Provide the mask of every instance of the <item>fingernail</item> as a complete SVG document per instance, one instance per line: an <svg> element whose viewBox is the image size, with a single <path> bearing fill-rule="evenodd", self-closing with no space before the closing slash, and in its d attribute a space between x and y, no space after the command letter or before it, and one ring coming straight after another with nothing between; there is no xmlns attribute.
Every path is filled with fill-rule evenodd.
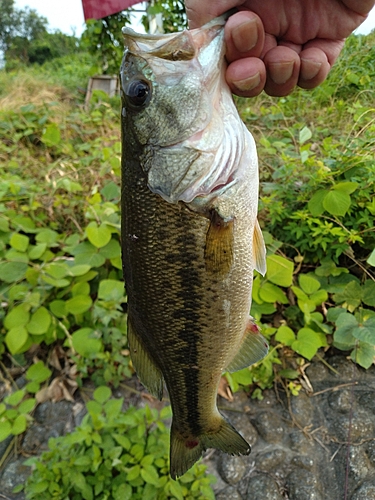
<svg viewBox="0 0 375 500"><path fill-rule="evenodd" d="M258 40L258 31L256 21L256 19L251 19L239 25L232 30L232 37L234 44L236 48L239 52L247 52L251 50L256 44Z"/></svg>
<svg viewBox="0 0 375 500"><path fill-rule="evenodd" d="M294 62L290 62L276 63L269 63L269 75L273 82L279 85L284 84L290 79L293 73L294 67Z"/></svg>
<svg viewBox="0 0 375 500"><path fill-rule="evenodd" d="M301 63L300 74L303 78L303 80L310 80L317 76L322 66L322 63L314 61L309 59L305 59L301 58Z"/></svg>
<svg viewBox="0 0 375 500"><path fill-rule="evenodd" d="M260 84L260 74L259 72L252 76L252 77L234 82L233 83L234 85L239 91L244 92L250 91L255 88Z"/></svg>

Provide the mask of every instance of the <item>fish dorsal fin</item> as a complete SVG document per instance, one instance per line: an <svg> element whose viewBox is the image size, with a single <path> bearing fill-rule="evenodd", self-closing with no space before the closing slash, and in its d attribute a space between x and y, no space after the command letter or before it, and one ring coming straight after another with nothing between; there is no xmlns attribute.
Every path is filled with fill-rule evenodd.
<svg viewBox="0 0 375 500"><path fill-rule="evenodd" d="M253 243L253 255L254 263L253 261L254 269L257 271L263 276L266 274L266 249L261 229L258 220L256 220L254 228Z"/></svg>
<svg viewBox="0 0 375 500"><path fill-rule="evenodd" d="M163 395L163 376L161 370L156 365L154 361L143 345L135 331L128 317L128 330L127 332L129 345L130 355L132 362L139 378L142 383L153 396L161 400Z"/></svg>
<svg viewBox="0 0 375 500"><path fill-rule="evenodd" d="M211 222L207 233L205 251L205 262L207 271L219 275L223 275L229 272L233 262L233 241L234 237L233 233L234 229L234 220L229 220L227 223L214 209L211 214Z"/></svg>
<svg viewBox="0 0 375 500"><path fill-rule="evenodd" d="M229 364L226 371L234 372L247 367L259 361L267 355L269 347L267 341L260 333L258 327L252 318L249 318L247 326L238 352Z"/></svg>

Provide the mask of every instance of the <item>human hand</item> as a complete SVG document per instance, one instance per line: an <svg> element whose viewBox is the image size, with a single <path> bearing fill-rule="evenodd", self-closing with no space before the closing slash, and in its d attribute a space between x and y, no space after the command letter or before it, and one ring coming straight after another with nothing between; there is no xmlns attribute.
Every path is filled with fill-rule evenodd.
<svg viewBox="0 0 375 500"><path fill-rule="evenodd" d="M318 0L314 2L307 0L220 0L214 1L186 0L186 9L190 28L196 28L236 6L239 11L228 19L225 29L225 38L227 46L226 56L229 63L226 74L227 82L235 94L248 97L256 96L263 90L271 96L287 96L297 85L306 89L314 88L324 81L343 47L345 39L366 19L368 13L375 4L375 0Z"/></svg>

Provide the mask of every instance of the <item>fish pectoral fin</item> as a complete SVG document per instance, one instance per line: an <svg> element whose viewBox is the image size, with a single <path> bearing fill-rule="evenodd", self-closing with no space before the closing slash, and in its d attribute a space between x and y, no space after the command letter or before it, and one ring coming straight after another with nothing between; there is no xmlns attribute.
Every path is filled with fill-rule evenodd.
<svg viewBox="0 0 375 500"><path fill-rule="evenodd" d="M234 372L247 367L259 361L267 355L269 346L265 338L260 333L258 327L252 318L249 318L242 342L238 352L229 364L226 370L230 372Z"/></svg>
<svg viewBox="0 0 375 500"><path fill-rule="evenodd" d="M129 319L128 320L128 337L130 356L138 377L147 390L155 397L162 401L163 393L163 376L161 371L157 366L136 333Z"/></svg>
<svg viewBox="0 0 375 500"><path fill-rule="evenodd" d="M175 428L172 421L171 433L170 456L170 474L173 480L181 476L187 472L202 455L205 450L209 448L215 448L232 455L248 455L251 451L251 447L241 435L224 418L220 416L217 430L201 434L200 436L187 438L182 437Z"/></svg>
<svg viewBox="0 0 375 500"><path fill-rule="evenodd" d="M205 263L207 271L215 274L222 275L228 273L231 268L233 261L234 223L234 219L226 221L214 210L211 213L211 222L206 236L205 255Z"/></svg>
<svg viewBox="0 0 375 500"><path fill-rule="evenodd" d="M253 244L253 257L254 261L253 263L254 269L260 273L263 277L266 273L266 249L261 229L257 219L254 227Z"/></svg>

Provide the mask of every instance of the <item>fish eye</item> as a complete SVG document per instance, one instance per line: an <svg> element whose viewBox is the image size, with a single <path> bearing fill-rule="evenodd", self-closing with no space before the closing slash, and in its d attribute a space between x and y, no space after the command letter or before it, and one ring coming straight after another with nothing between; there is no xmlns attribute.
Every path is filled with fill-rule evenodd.
<svg viewBox="0 0 375 500"><path fill-rule="evenodd" d="M149 103L151 96L151 85L148 81L141 79L137 79L132 81L127 84L124 90L125 95L128 102L133 109L138 109L143 107Z"/></svg>

